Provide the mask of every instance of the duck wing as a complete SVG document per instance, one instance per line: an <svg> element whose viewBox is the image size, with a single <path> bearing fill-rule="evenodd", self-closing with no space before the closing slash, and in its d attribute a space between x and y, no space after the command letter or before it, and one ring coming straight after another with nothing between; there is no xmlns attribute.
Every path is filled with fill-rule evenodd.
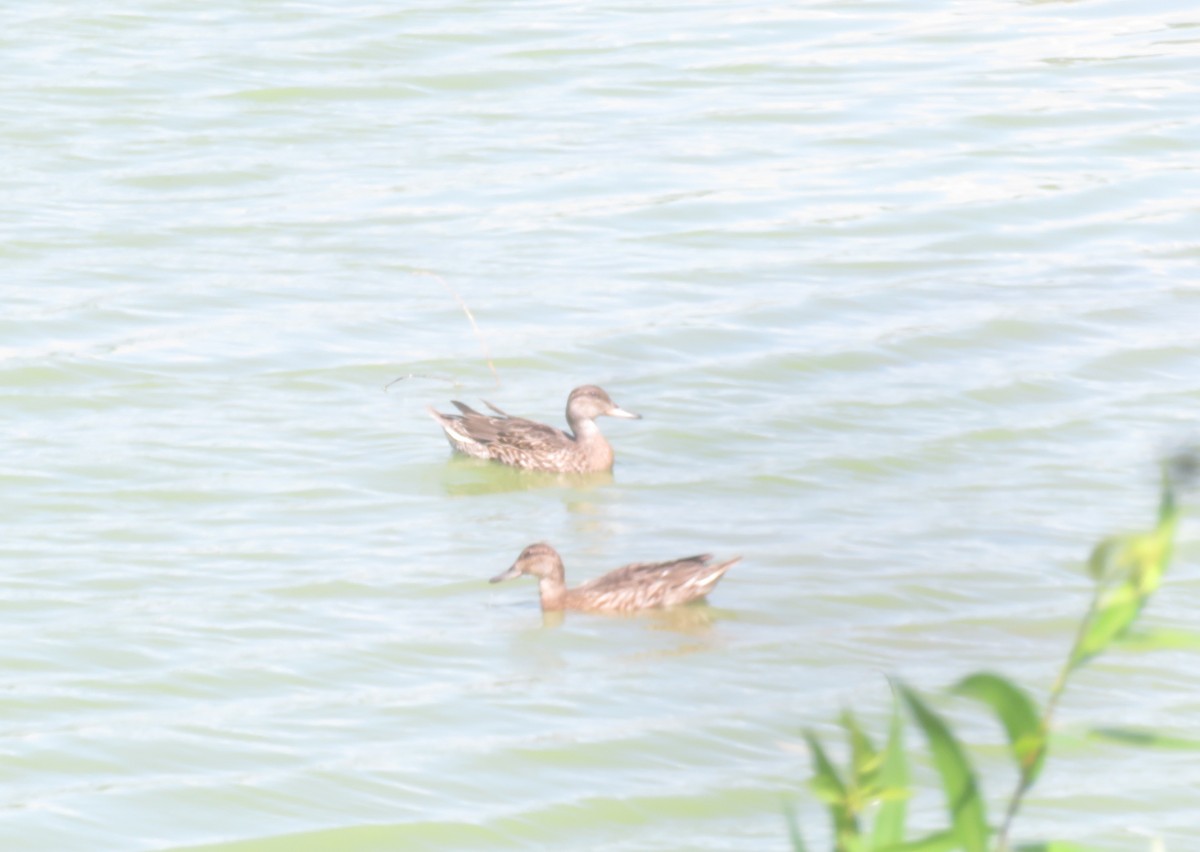
<svg viewBox="0 0 1200 852"><path fill-rule="evenodd" d="M720 578L740 557L713 565L711 553L662 562L628 564L569 591L569 598L581 608L593 609L626 610L677 605L701 598L709 592Z"/></svg>
<svg viewBox="0 0 1200 852"><path fill-rule="evenodd" d="M449 419L453 420L457 431L471 440L481 444L486 444L496 440L499 433L498 422L503 419L484 414L457 400L451 400L452 404L460 411L461 415L457 416L450 415Z"/></svg>
<svg viewBox="0 0 1200 852"><path fill-rule="evenodd" d="M460 430L474 441L484 445L499 445L523 451L534 452L563 445L574 441L569 435L551 426L522 418L508 415L489 403L488 407L497 412L497 416L484 414L459 401L452 400L452 404L461 412L461 416L453 418Z"/></svg>

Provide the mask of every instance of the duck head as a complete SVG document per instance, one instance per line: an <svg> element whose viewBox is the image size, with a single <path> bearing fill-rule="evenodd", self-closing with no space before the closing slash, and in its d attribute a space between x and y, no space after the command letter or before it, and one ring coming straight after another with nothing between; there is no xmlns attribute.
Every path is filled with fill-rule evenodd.
<svg viewBox="0 0 1200 852"><path fill-rule="evenodd" d="M572 424L605 415L625 419L641 419L640 415L620 408L601 387L593 385L584 385L574 389L568 397L566 412L566 419Z"/></svg>
<svg viewBox="0 0 1200 852"><path fill-rule="evenodd" d="M530 575L542 580L555 580L562 582L564 571L560 556L553 547L545 543L534 543L525 548L511 567L504 572L492 578L490 582L497 583L524 575Z"/></svg>

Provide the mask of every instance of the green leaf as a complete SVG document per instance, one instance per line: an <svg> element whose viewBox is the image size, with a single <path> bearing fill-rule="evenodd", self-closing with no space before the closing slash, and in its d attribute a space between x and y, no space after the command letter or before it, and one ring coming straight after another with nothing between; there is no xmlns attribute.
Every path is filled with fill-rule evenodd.
<svg viewBox="0 0 1200 852"><path fill-rule="evenodd" d="M959 849L960 845L955 832L947 830L933 834L921 839L882 847L873 847L873 852L952 852Z"/></svg>
<svg viewBox="0 0 1200 852"><path fill-rule="evenodd" d="M1126 744L1170 750L1187 751L1200 751L1200 740L1167 736L1153 731L1130 728L1099 728L1088 731L1090 736Z"/></svg>
<svg viewBox="0 0 1200 852"><path fill-rule="evenodd" d="M1077 668L1105 649L1118 637L1128 629L1139 613L1145 600L1131 584L1124 584L1105 597L1073 649L1070 664L1072 669Z"/></svg>
<svg viewBox="0 0 1200 852"><path fill-rule="evenodd" d="M873 744L858 724L856 719L850 711L843 711L840 722L847 732L851 745L851 761L852 785L866 785L878 770L881 760Z"/></svg>
<svg viewBox="0 0 1200 852"><path fill-rule="evenodd" d="M816 735L810 731L805 731L804 735L812 754L814 774L811 784L815 794L828 805L835 835L840 841L843 837L858 835L858 826L853 812L849 805L846 787L829 758Z"/></svg>
<svg viewBox="0 0 1200 852"><path fill-rule="evenodd" d="M1117 535L1108 537L1100 541L1094 548L1088 560L1088 571L1090 576L1097 581L1103 582L1113 578L1121 566L1120 555L1126 541L1126 537Z"/></svg>
<svg viewBox="0 0 1200 852"><path fill-rule="evenodd" d="M1119 581L1116 587L1104 592L1071 653L1070 668L1077 668L1123 636L1137 617L1149 596L1158 588L1171 560L1179 514L1171 480L1171 467L1169 462L1164 471L1163 493L1158 523L1152 531L1137 535L1104 539L1093 551L1089 560L1089 572L1101 582Z"/></svg>
<svg viewBox="0 0 1200 852"><path fill-rule="evenodd" d="M812 756L814 776L810 784L819 797L824 801L839 802L845 799L846 790L844 783L833 765L816 735L810 731L805 731L804 736L808 744Z"/></svg>
<svg viewBox="0 0 1200 852"><path fill-rule="evenodd" d="M793 852L807 852L807 848L801 834L794 806L790 801L785 801L784 806L785 818L788 826L788 830Z"/></svg>
<svg viewBox="0 0 1200 852"><path fill-rule="evenodd" d="M959 743L943 720L925 705L918 695L908 687L900 684L899 689L910 710L927 737L936 767L941 777L955 838L965 852L986 852L989 830L983 802L980 796L975 776Z"/></svg>
<svg viewBox="0 0 1200 852"><path fill-rule="evenodd" d="M1033 701L1027 693L1005 678L991 673L977 673L966 678L953 688L955 693L979 700L991 708L1005 729L1018 770L1029 786L1033 784L1040 772L1046 751L1046 741L1040 718Z"/></svg>
<svg viewBox="0 0 1200 852"><path fill-rule="evenodd" d="M1172 515L1160 523L1154 531L1133 537L1129 543L1129 555L1133 568L1133 582L1140 597L1146 598L1157 589L1170 561L1176 524L1176 518Z"/></svg>
<svg viewBox="0 0 1200 852"><path fill-rule="evenodd" d="M1200 632L1177 629L1131 630L1122 635L1118 641L1123 649L1138 651L1171 650L1200 650Z"/></svg>
<svg viewBox="0 0 1200 852"><path fill-rule="evenodd" d="M881 789L880 798L882 803L876 816L872 836L873 848L880 849L901 843L904 839L910 781L906 754L904 750L903 723L898 702L894 697L888 739L883 752L883 759L878 779Z"/></svg>

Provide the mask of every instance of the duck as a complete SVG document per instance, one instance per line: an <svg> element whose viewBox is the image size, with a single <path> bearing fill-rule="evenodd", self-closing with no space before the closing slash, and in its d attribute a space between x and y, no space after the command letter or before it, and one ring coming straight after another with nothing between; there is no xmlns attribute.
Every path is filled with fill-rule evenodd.
<svg viewBox="0 0 1200 852"><path fill-rule="evenodd" d="M574 610L604 612L627 612L680 605L705 597L730 567L741 560L740 555L715 563L710 553L666 561L629 564L570 589L566 588L564 566L559 553L548 543L540 542L526 546L510 568L489 580L496 583L527 575L538 577L542 611Z"/></svg>
<svg viewBox="0 0 1200 852"><path fill-rule="evenodd" d="M601 387L593 385L583 385L572 390L567 400L566 418L572 432L566 432L548 425L510 415L485 400L485 404L496 416L484 414L456 400L451 400L461 415L443 414L428 406L427 411L443 430L452 448L457 452L480 459L489 459L518 468L555 473L591 473L611 470L614 462L614 451L595 424L595 417L606 416L627 419L641 419L640 415L620 408Z"/></svg>

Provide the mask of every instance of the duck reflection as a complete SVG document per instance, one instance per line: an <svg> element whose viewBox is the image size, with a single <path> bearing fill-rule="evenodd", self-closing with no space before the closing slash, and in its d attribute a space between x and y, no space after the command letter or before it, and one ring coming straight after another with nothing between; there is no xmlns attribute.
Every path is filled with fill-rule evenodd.
<svg viewBox="0 0 1200 852"><path fill-rule="evenodd" d="M736 620L736 616L728 610L713 607L702 601L680 606L633 612L619 612L589 613L585 616L572 617L603 617L626 620L638 620L651 630L672 632L688 635L701 636L709 633L718 622L724 620ZM542 628L555 629L563 626L568 614L563 610L545 610L542 614Z"/></svg>
<svg viewBox="0 0 1200 852"><path fill-rule="evenodd" d="M454 456L445 465L442 483L446 494L453 497L479 496L556 488L584 492L612 484L614 480L611 470L582 474L552 473L508 467L463 456Z"/></svg>

